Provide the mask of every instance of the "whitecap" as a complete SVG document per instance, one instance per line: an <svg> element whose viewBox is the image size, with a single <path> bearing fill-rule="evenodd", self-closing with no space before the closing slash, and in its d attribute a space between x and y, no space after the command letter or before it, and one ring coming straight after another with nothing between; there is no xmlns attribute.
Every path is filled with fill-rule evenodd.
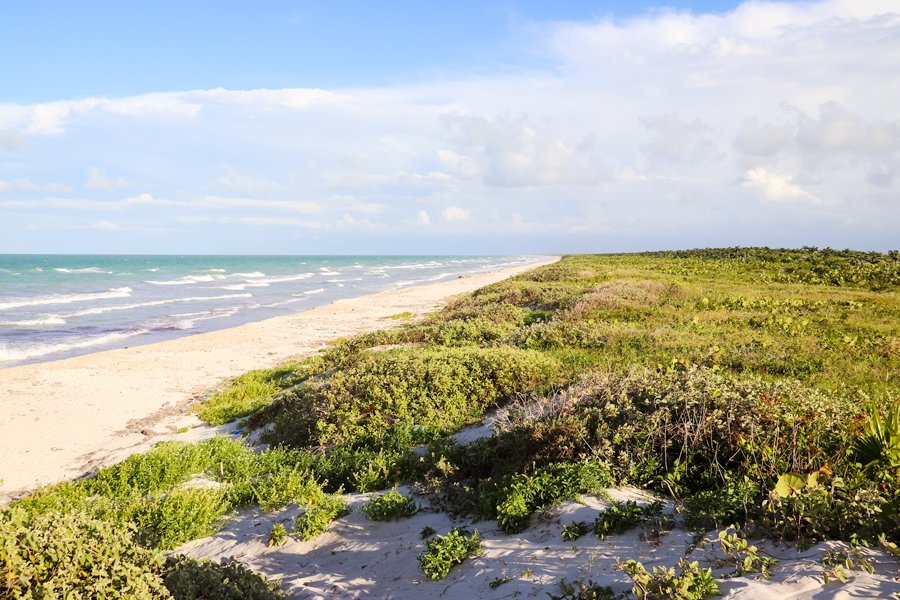
<svg viewBox="0 0 900 600"><path fill-rule="evenodd" d="M230 294L215 296L204 296L177 298L124 305L114 305L101 307L97 307L60 315L60 317L69 318L101 314L114 311L130 310L140 308L188 302L217 300L241 298L248 298L253 296L249 293L243 294Z"/></svg>
<svg viewBox="0 0 900 600"><path fill-rule="evenodd" d="M210 282L215 281L218 279L223 279L223 276L205 275L189 275L177 279L161 281L149 280L143 282L148 284L169 286L178 285L186 285L204 282Z"/></svg>
<svg viewBox="0 0 900 600"><path fill-rule="evenodd" d="M100 300L130 297L133 290L128 287L122 287L120 288L112 288L104 292L60 295L39 296L39 297L27 299L15 299L4 302L0 302L0 310L10 309L31 306L74 303L95 300Z"/></svg>
<svg viewBox="0 0 900 600"><path fill-rule="evenodd" d="M53 325L62 325L66 324L66 320L57 316L49 316L41 318L20 320L18 321L0 321L0 326L9 327L39 327Z"/></svg>
<svg viewBox="0 0 900 600"><path fill-rule="evenodd" d="M74 274L99 273L107 274L111 274L112 272L104 270L98 267L90 267L88 268L75 269L61 268L54 268L53 270L61 273Z"/></svg>
<svg viewBox="0 0 900 600"><path fill-rule="evenodd" d="M45 344L34 344L17 347L11 347L7 344L0 344L0 362L5 362L22 360L41 357L52 354L56 354L72 350L113 343L132 337L138 336L147 333L148 329L134 329L129 331L106 334L101 336L86 339L82 338L68 342L61 342Z"/></svg>

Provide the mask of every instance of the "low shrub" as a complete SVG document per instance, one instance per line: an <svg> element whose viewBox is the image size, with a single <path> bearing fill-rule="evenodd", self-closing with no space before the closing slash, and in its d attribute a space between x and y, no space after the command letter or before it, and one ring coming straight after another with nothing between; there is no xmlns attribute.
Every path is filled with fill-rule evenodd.
<svg viewBox="0 0 900 600"><path fill-rule="evenodd" d="M849 425L859 413L852 406L793 382L770 382L755 378L735 378L713 368L676 365L662 370L634 369L625 374L607 374L586 378L569 393L576 399L568 415L553 416L546 424L525 425L533 429L547 429L574 420L582 430L577 442L609 462L618 478L639 485L652 484L674 495L719 488L727 478L747 476L755 480L772 481L784 472L810 472L826 464L841 464L852 442Z"/></svg>
<svg viewBox="0 0 900 600"><path fill-rule="evenodd" d="M255 573L233 559L221 565L206 561L199 561L182 556L170 557L166 562L164 581L166 587L175 600L273 600L284 597L278 583L269 582L262 576Z"/></svg>
<svg viewBox="0 0 900 600"><path fill-rule="evenodd" d="M436 536L426 542L427 551L419 556L418 560L424 573L433 580L446 578L451 568L461 563L466 559L477 555L481 550L481 540L478 535L477 531L470 535L464 530L457 528L452 530L445 536Z"/></svg>
<svg viewBox="0 0 900 600"><path fill-rule="evenodd" d="M618 567L635 582L632 591L639 600L702 600L709 597L720 595L717 582L712 575L712 570L708 568L700 568L698 561L690 562L682 558L677 565L678 572L675 567L653 567L652 572L648 572L642 563L630 559Z"/></svg>
<svg viewBox="0 0 900 600"><path fill-rule="evenodd" d="M155 553L135 543L135 526L116 524L94 518L83 513L66 514L50 513L34 516L14 508L0 513L0 598L113 598L124 597L149 600L169 596L161 576L163 569L162 559Z"/></svg>
<svg viewBox="0 0 900 600"><path fill-rule="evenodd" d="M538 509L564 499L575 497L579 493L597 491L613 483L605 466L595 461L581 463L552 465L538 469L532 474L521 474L507 477L498 484L484 486L480 500L480 513L486 518L496 518L499 526L504 532L513 533L524 530L528 525L531 515Z"/></svg>
<svg viewBox="0 0 900 600"><path fill-rule="evenodd" d="M481 416L486 409L520 393L527 393L546 388L558 381L558 365L556 361L536 352L506 348L485 348L465 347L442 349L430 348L402 349L363 354L352 365L322 381L304 384L292 395L274 403L265 418L274 420L274 430L266 437L267 441L302 447L347 443L368 436L387 433L393 427L419 425L442 432L450 432Z"/></svg>
<svg viewBox="0 0 900 600"><path fill-rule="evenodd" d="M324 370L324 362L321 357L315 356L301 362L291 363L271 369L254 370L234 378L224 389L201 401L197 407L198 416L204 421L213 425L221 425L249 415L270 403L279 393Z"/></svg>
<svg viewBox="0 0 900 600"><path fill-rule="evenodd" d="M319 506L311 507L296 517L293 529L293 534L303 541L310 541L325 531L330 523L336 519L350 513L349 509L339 497L327 497Z"/></svg>
<svg viewBox="0 0 900 600"><path fill-rule="evenodd" d="M370 520L379 521L399 520L400 519L410 517L418 511L418 507L415 501L412 497L403 495L395 491L392 491L373 498L362 509Z"/></svg>

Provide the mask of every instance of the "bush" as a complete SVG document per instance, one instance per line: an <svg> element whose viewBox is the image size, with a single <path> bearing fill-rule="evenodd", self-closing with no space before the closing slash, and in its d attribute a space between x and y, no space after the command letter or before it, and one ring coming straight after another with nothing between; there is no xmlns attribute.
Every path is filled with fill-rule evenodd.
<svg viewBox="0 0 900 600"><path fill-rule="evenodd" d="M487 408L502 402L519 393L527 393L546 388L558 380L558 362L537 352L504 348L466 348L432 349L401 349L361 355L352 365L323 381L304 384L292 396L274 403L266 418L274 420L275 428L266 440L300 447L347 443L368 436L383 434L395 427L419 425L441 432L450 432L481 416Z"/></svg>
<svg viewBox="0 0 900 600"><path fill-rule="evenodd" d="M402 518L411 517L419 510L413 498L409 496L405 496L395 491L392 491L381 495L373 499L368 503L362 509L370 520L381 521L398 520Z"/></svg>
<svg viewBox="0 0 900 600"><path fill-rule="evenodd" d="M570 393L578 398L571 410L572 418L582 421L585 432L583 439L595 454L608 459L619 478L638 484L652 483L669 493L678 494L719 488L727 477L749 477L754 480L774 481L782 472L811 472L826 464L841 464L851 444L849 426L857 414L851 406L793 382L770 382L753 378L739 379L723 374L716 368L690 367L655 371L636 369L624 375L610 374L586 379ZM548 421L550 425L568 420L564 415Z"/></svg>
<svg viewBox="0 0 900 600"><path fill-rule="evenodd" d="M482 515L488 518L496 518L499 526L504 532L513 533L524 530L528 525L531 515L535 510L567 498L572 498L580 493L600 490L612 483L607 469L599 463L591 462L553 465L538 469L532 474L521 474L508 477L497 486L485 486L480 502Z"/></svg>
<svg viewBox="0 0 900 600"><path fill-rule="evenodd" d="M267 582L264 577L255 573L233 560L221 565L206 561L199 561L182 556L168 558L166 562L165 585L175 600L274 600L283 597L279 584Z"/></svg>
<svg viewBox="0 0 900 600"><path fill-rule="evenodd" d="M327 497L321 505L310 508L297 516L294 523L293 534L303 541L310 541L325 531L330 523L336 519L350 513L349 509L339 497Z"/></svg>
<svg viewBox="0 0 900 600"><path fill-rule="evenodd" d="M123 598L150 599L169 596L162 580L162 560L155 553L135 544L135 527L106 522L81 513L63 515L48 513L32 518L19 508L0 513L0 596L7 598Z"/></svg>
<svg viewBox="0 0 900 600"><path fill-rule="evenodd" d="M467 538L467 532L458 528L452 530L445 536L436 536L426 542L427 551L418 557L423 572L430 578L435 580L445 578L453 566L460 564L467 558L477 555L481 550L481 542L477 531Z"/></svg>

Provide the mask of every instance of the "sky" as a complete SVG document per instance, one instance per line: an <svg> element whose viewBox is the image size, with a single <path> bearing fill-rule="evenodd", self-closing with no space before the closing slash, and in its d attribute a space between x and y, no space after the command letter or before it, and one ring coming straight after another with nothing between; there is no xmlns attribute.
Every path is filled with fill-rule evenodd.
<svg viewBox="0 0 900 600"><path fill-rule="evenodd" d="M520 0L461 0L453 3L310 1L278 2L35 2L0 6L0 253L385 254L500 254L627 251L736 245L823 246L886 250L900 247L900 4L896 0L595 2Z"/></svg>

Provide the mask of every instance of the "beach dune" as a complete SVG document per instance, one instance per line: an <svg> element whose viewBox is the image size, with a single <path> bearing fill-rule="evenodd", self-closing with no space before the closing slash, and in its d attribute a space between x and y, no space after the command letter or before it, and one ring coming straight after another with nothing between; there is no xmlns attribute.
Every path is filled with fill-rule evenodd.
<svg viewBox="0 0 900 600"><path fill-rule="evenodd" d="M105 464L110 464L200 423L189 411L194 400L227 379L253 369L264 368L313 353L333 339L391 325L384 317L407 311L419 314L437 309L449 298L557 260L552 258L540 263L473 275L429 285L406 288L344 300L299 313L159 343L96 353L67 359L0 370L0 409L4 418L0 447L0 501L8 500L41 485L81 476ZM203 435L198 429L186 436Z"/></svg>

